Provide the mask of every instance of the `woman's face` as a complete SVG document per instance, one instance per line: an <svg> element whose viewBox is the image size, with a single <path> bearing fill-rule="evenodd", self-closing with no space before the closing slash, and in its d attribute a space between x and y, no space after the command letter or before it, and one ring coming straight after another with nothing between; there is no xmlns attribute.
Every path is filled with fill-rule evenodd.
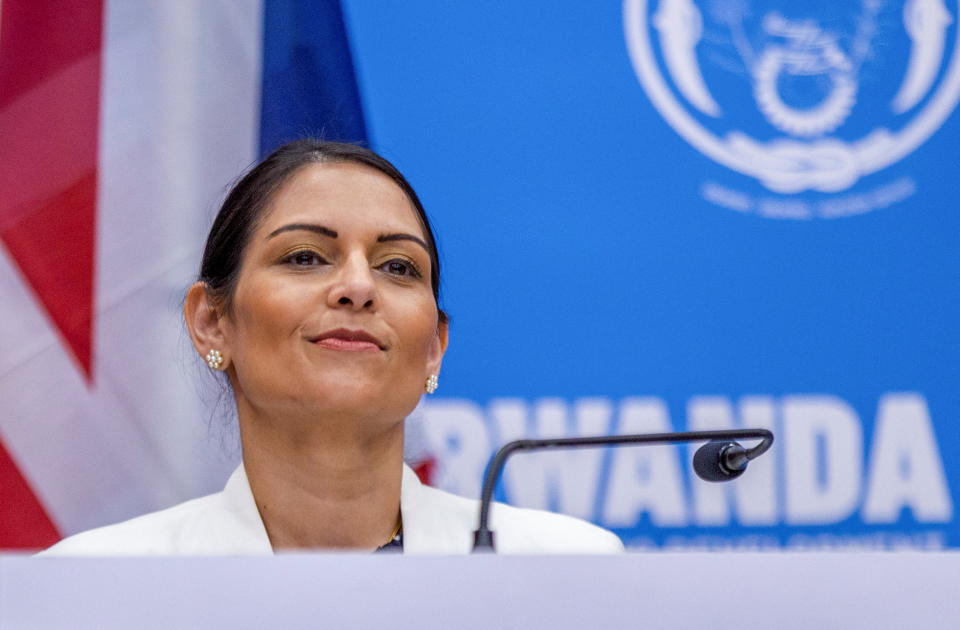
<svg viewBox="0 0 960 630"><path fill-rule="evenodd" d="M219 322L232 366L231 377L241 410L245 404L266 415L367 415L389 423L401 420L416 406L429 374L438 374L446 342L446 326L440 324L431 286L431 262L420 223L406 195L389 177L369 167L352 163L312 164L301 169L280 188L247 245L230 311Z"/></svg>

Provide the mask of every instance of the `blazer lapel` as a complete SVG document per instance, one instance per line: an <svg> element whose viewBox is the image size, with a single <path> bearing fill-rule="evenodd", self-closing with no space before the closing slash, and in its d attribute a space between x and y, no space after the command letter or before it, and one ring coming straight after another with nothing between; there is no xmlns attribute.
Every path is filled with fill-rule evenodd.
<svg viewBox="0 0 960 630"><path fill-rule="evenodd" d="M449 495L438 490L423 485L413 470L404 463L401 493L401 511L403 522L403 545L405 554L462 554L469 553L471 546L471 532L468 518L458 506L448 504Z"/></svg>
<svg viewBox="0 0 960 630"><path fill-rule="evenodd" d="M214 510L208 515L206 531L209 540L202 542L201 547L229 549L231 553L242 555L266 555L273 554L273 550L250 488L242 463L230 477L224 489L220 494L218 509Z"/></svg>
<svg viewBox="0 0 960 630"><path fill-rule="evenodd" d="M422 484L414 471L404 463L401 490L401 511L403 522L403 549L405 554L468 554L472 547L472 530L475 525L475 502L453 496ZM272 555L273 550L255 502L242 463L234 472L218 497L219 505L208 514L201 540L196 541L198 548L207 550L224 549L233 554L254 555Z"/></svg>

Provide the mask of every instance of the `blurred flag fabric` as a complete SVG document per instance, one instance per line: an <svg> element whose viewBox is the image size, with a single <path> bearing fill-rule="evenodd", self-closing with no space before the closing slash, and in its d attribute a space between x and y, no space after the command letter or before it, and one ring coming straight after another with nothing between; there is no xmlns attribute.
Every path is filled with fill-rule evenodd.
<svg viewBox="0 0 960 630"><path fill-rule="evenodd" d="M202 374L180 322L180 300L195 273L206 230L228 183L257 158L294 136L313 135L364 142L366 132L339 0L227 0L140 3L102 0L0 1L0 409L0 549L45 547L65 535L153 510L218 489L237 456L230 428L201 404Z"/></svg>

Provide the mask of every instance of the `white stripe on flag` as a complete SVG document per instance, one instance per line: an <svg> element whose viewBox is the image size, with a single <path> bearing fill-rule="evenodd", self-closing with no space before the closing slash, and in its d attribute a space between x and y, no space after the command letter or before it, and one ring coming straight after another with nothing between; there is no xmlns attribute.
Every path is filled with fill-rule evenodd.
<svg viewBox="0 0 960 630"><path fill-rule="evenodd" d="M260 0L221 0L195 3L136 3L115 0L107 5L102 93L97 254L94 386L92 392L5 255L0 262L0 292L5 304L0 329L0 395L5 408L0 424L6 444L61 531L67 534L153 510L218 488L231 464L222 454L216 427L208 440L208 411L200 405L195 385L193 363L180 322L179 307L183 292L194 276L206 230L227 183L255 159L258 128L262 24Z"/></svg>

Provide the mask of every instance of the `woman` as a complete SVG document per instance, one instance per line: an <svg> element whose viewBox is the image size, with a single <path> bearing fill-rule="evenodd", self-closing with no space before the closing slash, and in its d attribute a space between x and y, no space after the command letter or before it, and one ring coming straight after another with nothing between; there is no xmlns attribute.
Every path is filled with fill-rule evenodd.
<svg viewBox="0 0 960 630"><path fill-rule="evenodd" d="M408 182L389 162L367 149L347 144L302 140L280 148L240 180L227 197L209 233L198 281L189 289L183 312L195 348L213 370L225 373L236 400L243 459L222 492L132 520L72 536L44 552L49 555L253 554L296 549L372 550L398 546L408 553L469 553L478 513L478 503L423 486L403 461L404 420L425 393L435 390L447 342L448 320L438 305L440 271L435 242L424 210ZM500 552L605 552L623 549L619 540L609 532L570 517L497 505L491 514Z"/></svg>

